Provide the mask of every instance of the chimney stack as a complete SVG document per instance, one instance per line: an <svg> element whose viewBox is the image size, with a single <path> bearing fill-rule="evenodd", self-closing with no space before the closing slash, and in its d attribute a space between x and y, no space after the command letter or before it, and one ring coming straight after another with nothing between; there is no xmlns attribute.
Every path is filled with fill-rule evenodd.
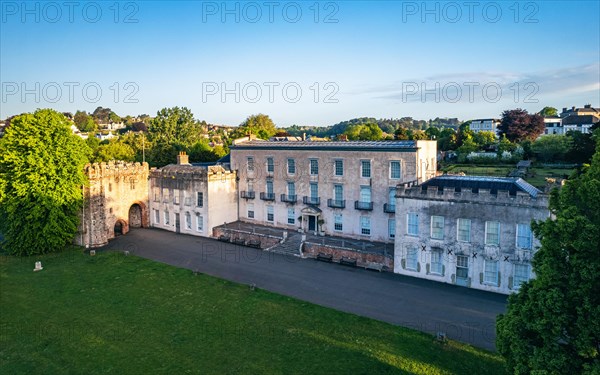
<svg viewBox="0 0 600 375"><path fill-rule="evenodd" d="M189 164L189 158L185 151L180 151L178 155L177 156L177 163L178 165Z"/></svg>
<svg viewBox="0 0 600 375"><path fill-rule="evenodd" d="M302 136L302 141L305 141L306 139L306 133L303 133Z"/></svg>

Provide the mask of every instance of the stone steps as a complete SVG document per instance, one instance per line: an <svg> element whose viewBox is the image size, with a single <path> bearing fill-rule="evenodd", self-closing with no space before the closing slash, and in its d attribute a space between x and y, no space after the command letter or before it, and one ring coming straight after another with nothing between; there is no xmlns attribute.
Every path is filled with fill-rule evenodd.
<svg viewBox="0 0 600 375"><path fill-rule="evenodd" d="M283 243L277 245L270 249L270 251L281 254L297 256L301 256L300 250L300 246L302 242L301 237L297 235L293 236L287 238Z"/></svg>

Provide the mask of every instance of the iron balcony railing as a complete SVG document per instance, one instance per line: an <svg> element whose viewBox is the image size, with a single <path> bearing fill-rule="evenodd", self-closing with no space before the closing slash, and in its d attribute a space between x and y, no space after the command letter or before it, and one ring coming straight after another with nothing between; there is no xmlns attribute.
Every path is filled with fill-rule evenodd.
<svg viewBox="0 0 600 375"><path fill-rule="evenodd" d="M390 204L386 203L385 203L383 207L383 211L386 213L395 213L395 205Z"/></svg>
<svg viewBox="0 0 600 375"><path fill-rule="evenodd" d="M241 198L250 199L255 199L255 192L253 191L241 191L240 194Z"/></svg>
<svg viewBox="0 0 600 375"><path fill-rule="evenodd" d="M261 200L270 201L274 201L275 199L275 194L273 193L269 193L261 192L260 194L260 198Z"/></svg>
<svg viewBox="0 0 600 375"><path fill-rule="evenodd" d="M345 200L342 200L328 199L327 206L333 208L345 208L346 202Z"/></svg>
<svg viewBox="0 0 600 375"><path fill-rule="evenodd" d="M312 197L304 196L303 199L303 203L309 205L320 205L320 198L318 197Z"/></svg>
<svg viewBox="0 0 600 375"><path fill-rule="evenodd" d="M292 203L296 203L297 201L297 195L293 195L281 194L280 198L281 202Z"/></svg>
<svg viewBox="0 0 600 375"><path fill-rule="evenodd" d="M355 201L355 209L360 210L373 210L373 202L367 202L359 201Z"/></svg>

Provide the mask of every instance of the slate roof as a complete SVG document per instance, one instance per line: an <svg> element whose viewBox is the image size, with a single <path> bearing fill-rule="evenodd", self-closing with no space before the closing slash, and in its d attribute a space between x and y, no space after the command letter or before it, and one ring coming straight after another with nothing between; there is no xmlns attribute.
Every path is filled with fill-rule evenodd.
<svg viewBox="0 0 600 375"><path fill-rule="evenodd" d="M252 141L243 142L231 147L233 149L316 149L339 150L362 150L385 151L396 151L394 150L411 151L417 149L417 141L281 141L273 142L261 140L250 140Z"/></svg>
<svg viewBox="0 0 600 375"><path fill-rule="evenodd" d="M572 115L563 119L563 125L567 125L588 124L593 124L599 121L597 116L592 115Z"/></svg>
<svg viewBox="0 0 600 375"><path fill-rule="evenodd" d="M448 187L457 189L455 191L463 191L471 189L472 191L477 192L481 189L489 189L492 194L496 194L499 190L508 191L512 195L516 195L517 191L524 192L535 198L542 192L521 178L509 177L466 176L460 176L442 175L428 180L420 185L424 191L427 187L432 186L440 188Z"/></svg>

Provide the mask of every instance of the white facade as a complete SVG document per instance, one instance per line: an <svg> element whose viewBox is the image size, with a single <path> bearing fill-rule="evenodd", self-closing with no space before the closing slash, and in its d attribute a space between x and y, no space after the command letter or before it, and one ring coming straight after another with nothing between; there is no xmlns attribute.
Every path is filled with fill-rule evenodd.
<svg viewBox="0 0 600 375"><path fill-rule="evenodd" d="M394 268L395 273L499 293L507 294L518 290L520 283L533 277L530 261L540 242L532 235L530 224L532 220L544 220L550 217L548 206L548 197L522 180L506 178L449 177L443 176L432 180L428 183L441 182L434 186L419 186L412 188L398 187L396 219L397 226L396 233ZM492 179L490 186L510 187L506 191L480 188L474 193L471 186L484 186ZM459 192L453 183L445 185L444 179L459 181L463 186Z"/></svg>
<svg viewBox="0 0 600 375"><path fill-rule="evenodd" d="M208 237L212 237L213 227L237 220L237 204L236 173L219 166L194 166L187 164L168 165L150 173L150 222L152 227L163 229L179 233Z"/></svg>
<svg viewBox="0 0 600 375"><path fill-rule="evenodd" d="M470 129L476 133L482 131L489 131L493 132L498 137L498 132L497 128L500 124L500 120L494 119L475 119L471 121Z"/></svg>
<svg viewBox="0 0 600 375"><path fill-rule="evenodd" d="M395 188L398 183L423 182L436 174L436 141L342 142L314 142L309 141L275 142L248 140L244 142L237 142L231 149L231 168L238 171L239 181L239 219L259 224L318 233L377 241L393 241L395 236Z"/></svg>
<svg viewBox="0 0 600 375"><path fill-rule="evenodd" d="M558 117L545 117L544 120L545 128L544 135L554 135L552 134L560 135L564 135L565 133L564 126L563 128L562 122L562 118Z"/></svg>

